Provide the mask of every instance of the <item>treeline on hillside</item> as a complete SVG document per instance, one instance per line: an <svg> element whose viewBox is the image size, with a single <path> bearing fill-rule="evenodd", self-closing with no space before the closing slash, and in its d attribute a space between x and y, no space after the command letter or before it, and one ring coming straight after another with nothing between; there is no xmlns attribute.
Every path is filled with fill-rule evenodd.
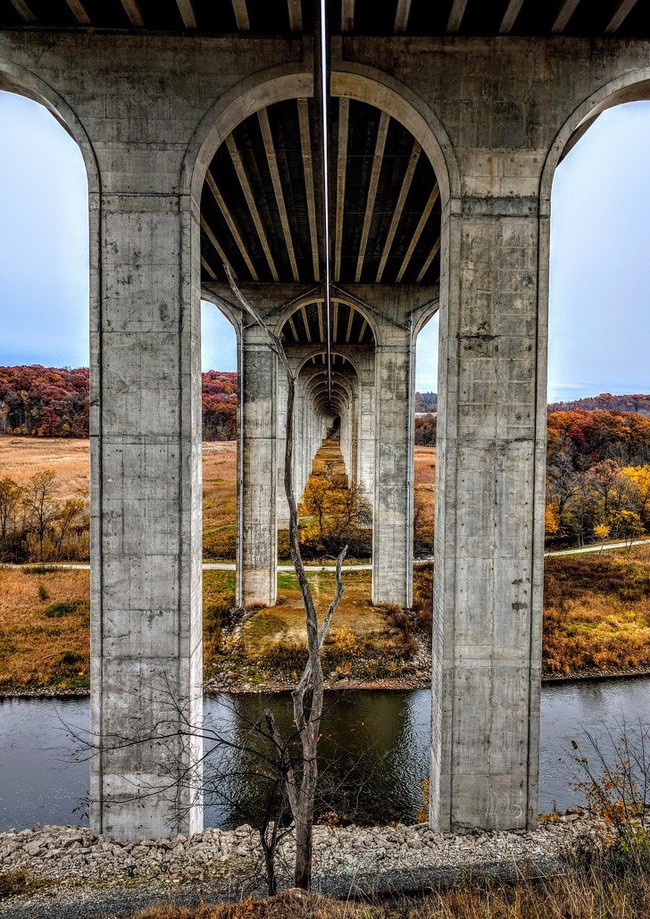
<svg viewBox="0 0 650 919"><path fill-rule="evenodd" d="M416 445L427 446L435 446L436 442L437 422L437 414L432 414L416 415L415 419L414 434L414 441Z"/></svg>
<svg viewBox="0 0 650 919"><path fill-rule="evenodd" d="M22 435L36 437L88 437L89 373L87 368L70 369L58 368L46 368L40 365L0 367L0 434ZM202 374L203 435L205 440L235 440L237 435L237 373L210 371Z"/></svg>
<svg viewBox="0 0 650 919"><path fill-rule="evenodd" d="M207 441L231 441L237 439L237 374L233 372L208 371L202 374L202 401L203 439Z"/></svg>
<svg viewBox="0 0 650 919"><path fill-rule="evenodd" d="M630 412L592 411L550 412L548 421L546 535L549 542L583 543L611 538L630 539L650 533L650 417Z"/></svg>
<svg viewBox="0 0 650 919"><path fill-rule="evenodd" d="M0 433L33 436L86 437L88 430L89 398L89 372L87 368L70 369L46 368L40 365L0 367Z"/></svg>
<svg viewBox="0 0 650 919"><path fill-rule="evenodd" d="M415 397L415 409L416 415L415 419L414 434L415 444L421 446L435 446L436 441L437 419L437 394L432 392L416 392Z"/></svg>
<svg viewBox="0 0 650 919"><path fill-rule="evenodd" d="M613 395L606 392L597 396L572 401L552 403L548 405L548 412L584 410L592 411L596 410L633 412L644 415L650 416L650 395L645 394Z"/></svg>
<svg viewBox="0 0 650 919"><path fill-rule="evenodd" d="M88 437L89 369L46 368L40 365L0 367L0 434L39 437ZM237 374L233 372L209 371L202 374L202 400L203 438L207 441L229 441L237 439ZM416 419L415 430L416 444L435 445L436 415L430 414ZM429 392L417 393L415 397L416 413L435 413L437 408L437 394Z"/></svg>
<svg viewBox="0 0 650 919"><path fill-rule="evenodd" d="M416 392L415 397L415 413L435 413L437 410L437 393L429 392Z"/></svg>

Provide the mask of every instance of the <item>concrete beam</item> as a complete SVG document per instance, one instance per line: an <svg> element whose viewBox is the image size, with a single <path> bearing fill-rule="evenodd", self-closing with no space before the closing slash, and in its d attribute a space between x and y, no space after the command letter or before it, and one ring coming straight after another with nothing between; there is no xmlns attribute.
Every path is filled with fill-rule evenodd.
<svg viewBox="0 0 650 919"><path fill-rule="evenodd" d="M639 0L623 0L606 27L606 33L613 33L619 30L628 16L636 6Z"/></svg>
<svg viewBox="0 0 650 919"><path fill-rule="evenodd" d="M91 20L83 4L82 0L66 0L66 3L80 25L91 25Z"/></svg>
<svg viewBox="0 0 650 919"><path fill-rule="evenodd" d="M192 0L175 0L183 23L184 28L193 30L197 28L197 22Z"/></svg>

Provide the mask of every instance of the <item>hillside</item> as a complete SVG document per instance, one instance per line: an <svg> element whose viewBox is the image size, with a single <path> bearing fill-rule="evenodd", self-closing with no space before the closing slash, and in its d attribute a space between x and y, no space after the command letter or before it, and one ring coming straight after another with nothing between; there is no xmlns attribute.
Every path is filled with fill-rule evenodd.
<svg viewBox="0 0 650 919"><path fill-rule="evenodd" d="M607 393L603 393L599 395L572 401L552 403L548 405L548 412L584 410L589 411L598 410L631 412L643 415L650 416L650 395L646 394L614 395Z"/></svg>
<svg viewBox="0 0 650 919"><path fill-rule="evenodd" d="M87 368L47 368L40 365L0 366L0 434L36 437L73 437L84 438L88 436L89 389L89 372ZM203 428L205 440L235 440L237 432L237 374L233 372L209 371L202 375Z"/></svg>
<svg viewBox="0 0 650 919"><path fill-rule="evenodd" d="M416 392L415 397L415 413L433 413L437 411L437 394L432 392Z"/></svg>

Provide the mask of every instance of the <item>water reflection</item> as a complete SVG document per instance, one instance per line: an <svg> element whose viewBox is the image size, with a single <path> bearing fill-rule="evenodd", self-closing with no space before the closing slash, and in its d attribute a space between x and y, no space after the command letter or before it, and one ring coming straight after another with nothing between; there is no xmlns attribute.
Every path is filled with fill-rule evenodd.
<svg viewBox="0 0 650 919"><path fill-rule="evenodd" d="M411 692L361 692L327 696L330 707L324 725L321 749L324 796L320 803L321 809L347 813L359 820L382 823L392 820L413 820L421 802L421 782L428 770L430 696L427 690ZM73 744L63 724L73 725L77 732L88 729L88 701L8 700L0 703L0 831L12 826L22 828L37 823L86 823L83 804L88 788L88 763L72 761ZM578 801L569 784L575 772L571 757L571 739L580 739L584 729L600 737L625 717L631 720L650 711L650 680L640 679L544 686L542 694L540 781L540 810L563 809ZM241 821L238 814L259 805L260 784L249 777L251 761L242 753L227 754L222 747L215 751L215 767L222 779L219 794L206 803L206 824L228 826ZM290 730L289 697L221 696L206 700L205 717L220 732L243 741L251 724L268 706L284 730Z"/></svg>
<svg viewBox="0 0 650 919"><path fill-rule="evenodd" d="M321 812L335 811L339 816L358 822L384 823L393 820L414 819L422 802L421 781L427 775L429 718L429 693L397 692L327 694L321 746L319 808ZM230 826L241 822L249 813L258 813L267 783L254 775L260 758L242 752L252 747L266 753L250 727L270 709L284 737L292 731L290 702L287 696L258 698L220 696L206 703L206 720L216 735L222 736L235 728L232 737L237 751L225 751L222 746L215 747L212 770L208 772L209 784L216 788L206 801L206 823Z"/></svg>

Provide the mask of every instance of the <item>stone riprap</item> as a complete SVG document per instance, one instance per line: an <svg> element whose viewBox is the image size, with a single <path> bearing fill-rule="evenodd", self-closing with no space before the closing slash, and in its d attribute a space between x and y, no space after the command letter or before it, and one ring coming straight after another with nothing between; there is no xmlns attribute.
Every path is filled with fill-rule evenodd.
<svg viewBox="0 0 650 919"><path fill-rule="evenodd" d="M155 901L192 902L241 897L249 892L264 894L262 859L256 833L247 825L231 831L209 828L189 838L182 836L135 842L113 841L78 827L37 826L33 829L0 833L0 876L26 870L35 883L35 891L0 902L0 915L19 917L118 915L131 908ZM535 874L557 870L575 847L598 837L598 828L579 812L544 822L535 831L493 832L469 835L435 834L424 825L375 827L315 827L315 888L325 892L342 894L380 890L413 890L474 875L511 876L522 873ZM283 886L291 886L291 866L294 853L293 836L286 837L277 863Z"/></svg>

